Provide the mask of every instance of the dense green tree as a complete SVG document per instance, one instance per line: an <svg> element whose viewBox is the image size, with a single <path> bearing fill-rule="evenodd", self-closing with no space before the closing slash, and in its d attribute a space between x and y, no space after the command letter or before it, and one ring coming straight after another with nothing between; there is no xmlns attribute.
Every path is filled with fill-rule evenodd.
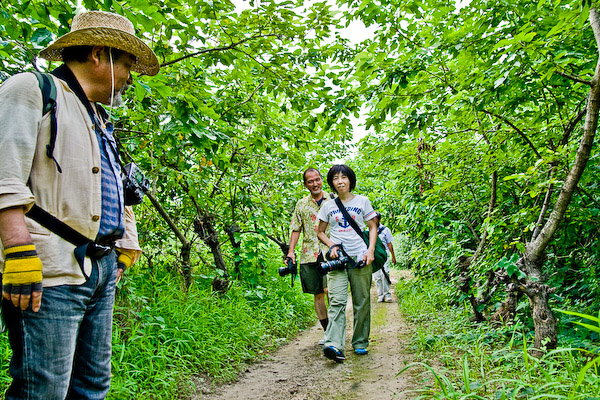
<svg viewBox="0 0 600 400"><path fill-rule="evenodd" d="M568 231L580 229L567 207L580 207L581 197L572 205L572 195L588 192L583 172L590 155L598 117L596 92L598 52L596 9L578 1L544 1L534 2L470 1L459 9L455 2L436 1L376 2L350 2L352 17L379 26L375 39L364 43L364 49L355 59L356 68L348 71L348 79L360 84L360 93L371 105L368 123L387 132L382 145L366 146L364 153L380 157L380 162L403 174L403 185L394 190L406 218L404 227L425 242L456 262L448 273L455 276L468 291L477 317L481 319L481 306L501 281L508 297L498 316L509 319L515 312L516 301L523 293L530 299L536 334L536 346L552 348L556 345L556 325L547 297L558 288L548 286L548 276L557 276L557 258L547 263L548 247ZM552 248L551 255L558 258L566 248ZM557 231L558 227L566 225L569 230ZM423 265L431 265L431 260L424 260Z"/></svg>

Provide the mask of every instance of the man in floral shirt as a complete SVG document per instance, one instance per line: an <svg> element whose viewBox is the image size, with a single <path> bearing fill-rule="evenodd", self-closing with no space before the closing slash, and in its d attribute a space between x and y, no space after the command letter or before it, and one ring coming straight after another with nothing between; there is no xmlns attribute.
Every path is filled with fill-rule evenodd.
<svg viewBox="0 0 600 400"><path fill-rule="evenodd" d="M326 276L320 275L317 271L318 264L324 260L323 254L327 252L328 248L317 239L318 224L317 215L322 205L329 200L329 196L322 190L323 179L319 171L314 168L308 168L303 175L303 184L310 194L298 201L291 219L291 235L289 249L287 256L296 262L294 250L299 239L301 232L303 237L300 258L300 276L303 292L313 294L316 314L324 330L327 328L328 320L325 300L326 284ZM323 345L323 338L318 342Z"/></svg>

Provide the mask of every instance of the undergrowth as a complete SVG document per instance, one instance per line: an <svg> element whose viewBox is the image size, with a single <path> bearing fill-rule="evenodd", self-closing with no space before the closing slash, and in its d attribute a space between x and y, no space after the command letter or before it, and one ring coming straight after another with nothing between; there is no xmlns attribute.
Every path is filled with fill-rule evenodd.
<svg viewBox="0 0 600 400"><path fill-rule="evenodd" d="M194 382L203 381L208 385L233 379L244 365L259 358L314 321L312 298L301 293L299 282L291 288L289 279L276 278L276 266L271 266L267 273L259 273L252 277L252 284L235 280L227 294L220 296L210 290L210 280L199 276L186 294L181 288L181 279L164 271L155 272L144 270L128 271L124 284L120 285L114 312L113 335L112 382L108 399L174 399L185 398L195 391ZM0 339L1 368L0 373L0 393L4 393L9 382L8 369L10 351L6 334L1 334Z"/></svg>
<svg viewBox="0 0 600 400"><path fill-rule="evenodd" d="M527 321L517 321L511 326L493 327L486 323L475 324L469 321L469 308L452 305L451 287L431 280L402 280L396 287L401 313L416 326L411 343L422 361L408 365L399 374L409 370L421 372L421 388L412 392L413 398L430 399L594 399L600 399L600 381L597 368L597 343L581 337L570 323L562 324L559 335L560 347L545 354L540 358L533 357L529 349L533 344L533 330ZM597 322L597 318L587 316Z"/></svg>

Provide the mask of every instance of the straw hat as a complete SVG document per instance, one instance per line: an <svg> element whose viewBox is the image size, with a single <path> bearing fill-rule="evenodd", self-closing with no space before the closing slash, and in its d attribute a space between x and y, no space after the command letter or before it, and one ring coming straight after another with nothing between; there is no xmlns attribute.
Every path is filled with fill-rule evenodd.
<svg viewBox="0 0 600 400"><path fill-rule="evenodd" d="M131 69L136 72L152 76L157 74L159 70L159 63L155 54L143 41L136 37L133 24L126 18L117 14L101 11L90 11L76 14L73 19L70 32L59 38L39 53L40 57L53 61L62 61L62 48L85 45L90 46L106 46L125 51L135 56L137 60Z"/></svg>

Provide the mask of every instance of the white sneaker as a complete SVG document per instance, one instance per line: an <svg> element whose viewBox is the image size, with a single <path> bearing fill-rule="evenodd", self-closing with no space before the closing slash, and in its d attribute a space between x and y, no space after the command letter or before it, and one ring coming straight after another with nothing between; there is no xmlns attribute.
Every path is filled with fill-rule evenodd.
<svg viewBox="0 0 600 400"><path fill-rule="evenodd" d="M325 341L325 337L324 336L318 341L318 345L322 345L320 346L324 345Z"/></svg>
<svg viewBox="0 0 600 400"><path fill-rule="evenodd" d="M383 296L379 296L377 302L384 302L384 298Z"/></svg>
<svg viewBox="0 0 600 400"><path fill-rule="evenodd" d="M387 303L391 303L392 302L392 298L390 294L386 294L388 295L385 295L385 299L383 300Z"/></svg>

